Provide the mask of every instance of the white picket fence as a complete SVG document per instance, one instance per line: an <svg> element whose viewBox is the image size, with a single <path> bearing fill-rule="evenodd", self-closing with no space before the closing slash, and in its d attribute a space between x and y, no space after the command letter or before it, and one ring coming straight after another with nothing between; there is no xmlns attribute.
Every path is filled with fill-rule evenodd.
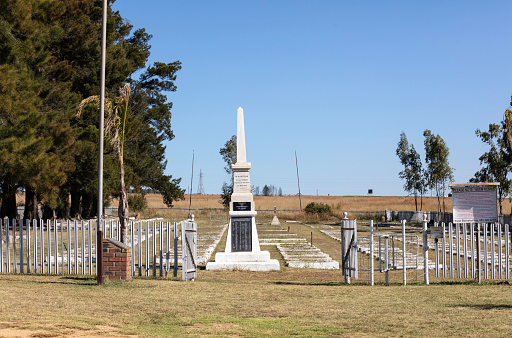
<svg viewBox="0 0 512 338"><path fill-rule="evenodd" d="M370 221L370 234L366 236L359 236L357 246L361 255L361 265L358 269L369 273L364 275L362 282L367 282L374 285L374 273L378 271L386 273L386 283L389 283L389 270L403 270L403 285L407 283L407 270L423 270L424 283L429 284L429 271L437 278L464 279L476 279L479 283L484 279L510 279L511 271L511 236L509 224L490 223L454 224L435 223L429 230L425 219L420 235L424 240L419 239L417 235L410 234L406 235L405 221L402 221L402 234L393 233L374 235L373 221ZM434 232L443 238L432 238ZM374 260L378 260L378 268L374 265Z"/></svg>
<svg viewBox="0 0 512 338"><path fill-rule="evenodd" d="M16 220L0 219L0 233L2 237L0 244L0 273L27 273L77 275L96 275L97 226L95 221L48 220L32 221L20 219ZM167 276L171 270L176 278L180 261L179 256L181 244L180 232L184 222L164 222L160 220L144 220L146 221L130 222L127 228L127 244L132 247L131 273L135 276ZM120 227L119 222L109 221L104 224L103 237L120 240Z"/></svg>
<svg viewBox="0 0 512 338"><path fill-rule="evenodd" d="M429 239L423 243L429 248L433 248L435 253L433 258L435 263L434 271L437 278L471 278L476 279L480 282L482 278L487 279L510 279L510 228L508 224L502 225L494 223L470 224L450 224L438 224L434 225L443 227L442 233L445 234L441 240Z"/></svg>

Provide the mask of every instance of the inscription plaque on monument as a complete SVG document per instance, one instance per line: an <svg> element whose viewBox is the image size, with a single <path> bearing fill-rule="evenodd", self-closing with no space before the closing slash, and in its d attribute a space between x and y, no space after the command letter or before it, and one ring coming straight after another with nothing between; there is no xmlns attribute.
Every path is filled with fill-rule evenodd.
<svg viewBox="0 0 512 338"><path fill-rule="evenodd" d="M233 211L250 211L251 209L251 202L233 202Z"/></svg>
<svg viewBox="0 0 512 338"><path fill-rule="evenodd" d="M251 193L250 181L250 177L248 172L239 172L235 171L233 176L234 182L234 192L245 193Z"/></svg>
<svg viewBox="0 0 512 338"><path fill-rule="evenodd" d="M252 251L252 217L231 217L231 224L232 228L231 233L231 249L233 252L246 251Z"/></svg>

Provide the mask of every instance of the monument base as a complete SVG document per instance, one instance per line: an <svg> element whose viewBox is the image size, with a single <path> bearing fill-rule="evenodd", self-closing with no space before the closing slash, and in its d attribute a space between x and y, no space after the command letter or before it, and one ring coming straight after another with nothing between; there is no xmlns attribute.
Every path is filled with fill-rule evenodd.
<svg viewBox="0 0 512 338"><path fill-rule="evenodd" d="M257 252L218 252L215 256L215 261L208 262L206 266L206 270L234 270L257 271L272 271L279 270L280 266L278 261L274 259L270 259L270 253L267 251L259 251Z"/></svg>

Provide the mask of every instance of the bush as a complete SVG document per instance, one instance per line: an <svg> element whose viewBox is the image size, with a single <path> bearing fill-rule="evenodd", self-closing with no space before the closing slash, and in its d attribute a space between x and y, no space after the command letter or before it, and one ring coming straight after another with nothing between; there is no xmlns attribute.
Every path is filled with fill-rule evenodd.
<svg viewBox="0 0 512 338"><path fill-rule="evenodd" d="M306 206L305 211L306 213L315 214L327 214L331 213L331 206L327 205L327 204L311 202Z"/></svg>
<svg viewBox="0 0 512 338"><path fill-rule="evenodd" d="M148 204L144 194L134 194L128 196L128 203L130 211L135 212L141 212L146 210L148 206Z"/></svg>

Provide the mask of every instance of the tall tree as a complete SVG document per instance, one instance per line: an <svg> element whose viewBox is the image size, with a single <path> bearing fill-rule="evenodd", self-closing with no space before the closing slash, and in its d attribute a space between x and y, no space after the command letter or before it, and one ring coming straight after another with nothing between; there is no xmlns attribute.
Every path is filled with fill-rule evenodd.
<svg viewBox="0 0 512 338"><path fill-rule="evenodd" d="M67 193L71 194L71 215L94 217L97 195L96 168L97 156L98 114L96 109L85 108L80 117L75 117L80 100L99 93L99 61L102 5L102 0L5 0L0 3L0 144L0 183L2 202L1 215L16 216L15 193L22 188L26 193L26 216L34 216L39 201L48 209L65 206L67 202ZM118 89L128 82L133 88L126 120L125 169L126 185L138 190L150 187L162 193L167 204L172 205L173 200L183 197L183 190L179 188L180 180L165 174L164 141L172 140L171 113L172 104L163 93L175 91L176 72L182 67L179 61L168 63L157 62L150 66L146 65L149 55L151 36L142 29L132 31L133 27L116 12L109 8L108 12L106 97L114 98ZM105 154L105 186L103 198L119 195L119 171L116 167L117 157L114 147L107 147ZM135 73L139 78L133 79Z"/></svg>
<svg viewBox="0 0 512 338"><path fill-rule="evenodd" d="M399 173L399 177L405 180L404 186L404 190L411 194L413 194L415 198L415 206L417 212L418 210L417 198L419 193L421 197L421 203L420 210L422 210L422 198L426 188L425 178L420 157L411 143L410 147L407 138L404 132L402 132L397 146L396 153L399 158L401 163L404 167L404 170Z"/></svg>
<svg viewBox="0 0 512 338"><path fill-rule="evenodd" d="M507 139L507 130L506 119L499 124L489 124L488 131L482 131L478 128L474 133L491 148L480 157L479 156L480 164L485 166L475 173L475 177L469 180L471 182L499 182L498 191L500 214L503 214L502 205L502 199L506 197L510 194L512 186L512 181L507 177L512 167L512 158L510 145Z"/></svg>
<svg viewBox="0 0 512 338"><path fill-rule="evenodd" d="M443 139L438 135L433 135L430 130L426 129L423 134L425 138L424 143L425 147L427 168L425 174L428 185L430 189L435 189L438 201L438 211L440 212L445 210L445 205L444 201L446 186L447 183L453 181L453 169L450 167L448 159L449 155L449 150ZM442 194L443 198L443 207L441 210L441 203L440 198Z"/></svg>
<svg viewBox="0 0 512 338"><path fill-rule="evenodd" d="M2 96L10 96L0 110L1 127L0 138L4 150L0 160L0 176L3 182L2 187L2 215L14 215L16 210L11 211L13 196L18 188L24 189L26 198L25 209L25 217L30 218L38 217L37 209L38 201L56 208L59 188L65 181L66 175L73 167L68 159L74 143L69 124L73 108L78 98L70 89L70 74L67 63L60 60L49 46L62 34L55 19L59 17L62 3L46 1L19 1L5 0L0 6L0 76L6 85L0 91Z"/></svg>
<svg viewBox="0 0 512 338"><path fill-rule="evenodd" d="M221 202L227 211L229 207L231 200L231 196L233 192L233 176L232 165L236 163L237 157L237 139L236 135L232 135L230 139L225 143L223 148L221 148L219 152L223 159L226 164L224 168L226 172L230 175L230 183L223 182L221 197Z"/></svg>

